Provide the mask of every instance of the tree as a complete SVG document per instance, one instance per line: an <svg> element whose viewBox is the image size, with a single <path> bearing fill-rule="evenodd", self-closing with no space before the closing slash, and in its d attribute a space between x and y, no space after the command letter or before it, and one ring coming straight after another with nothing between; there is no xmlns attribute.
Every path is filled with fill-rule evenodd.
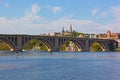
<svg viewBox="0 0 120 80"><path fill-rule="evenodd" d="M9 45L4 42L3 41L0 45L0 50L10 50L10 47L8 46Z"/></svg>
<svg viewBox="0 0 120 80"><path fill-rule="evenodd" d="M40 47L40 50L47 51L48 49L46 45L42 42L38 40L33 39L31 40L25 45L23 49L28 50L33 48L34 47Z"/></svg>
<svg viewBox="0 0 120 80"><path fill-rule="evenodd" d="M102 49L99 43L96 42L92 44L91 50L94 51L98 52L102 51Z"/></svg>

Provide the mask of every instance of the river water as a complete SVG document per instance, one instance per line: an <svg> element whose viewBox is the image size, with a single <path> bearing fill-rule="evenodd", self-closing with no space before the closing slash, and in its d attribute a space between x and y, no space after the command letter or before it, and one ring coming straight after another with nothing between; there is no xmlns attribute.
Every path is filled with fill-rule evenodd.
<svg viewBox="0 0 120 80"><path fill-rule="evenodd" d="M14 52L4 51L0 51L0 80L120 80L120 52L51 52L53 53L47 52L31 51L23 52L19 52L19 56L15 56L15 54Z"/></svg>

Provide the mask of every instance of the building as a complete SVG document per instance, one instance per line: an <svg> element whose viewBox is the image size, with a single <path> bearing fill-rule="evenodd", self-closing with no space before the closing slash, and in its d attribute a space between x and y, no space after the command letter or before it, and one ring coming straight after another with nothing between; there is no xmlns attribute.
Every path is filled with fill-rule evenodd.
<svg viewBox="0 0 120 80"><path fill-rule="evenodd" d="M98 37L99 38L112 39L120 39L120 33L111 33L111 31L109 29L106 34L99 34Z"/></svg>
<svg viewBox="0 0 120 80"><path fill-rule="evenodd" d="M73 32L72 25L70 25L70 29L68 30L64 30L64 26L62 29L62 36L66 36L72 34Z"/></svg>
<svg viewBox="0 0 120 80"><path fill-rule="evenodd" d="M52 33L48 34L51 36L60 36L60 32L54 32Z"/></svg>

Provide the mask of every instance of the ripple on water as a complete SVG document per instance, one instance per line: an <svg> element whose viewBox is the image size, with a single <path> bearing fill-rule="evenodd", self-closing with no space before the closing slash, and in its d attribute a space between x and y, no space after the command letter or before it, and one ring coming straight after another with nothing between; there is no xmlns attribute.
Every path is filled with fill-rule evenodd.
<svg viewBox="0 0 120 80"><path fill-rule="evenodd" d="M5 56L0 57L0 80L119 80L120 78L120 70L119 72L120 65L120 61L119 56L120 58L120 53L110 53L105 52L101 53L86 52L76 53L78 52L73 53L63 52L53 52L52 54L41 52L31 52L30 54L28 53L21 52L18 57L19 58L16 58L12 56Z"/></svg>
<svg viewBox="0 0 120 80"><path fill-rule="evenodd" d="M12 65L13 66L7 65L0 65L0 69L13 69L21 67L20 66L16 66Z"/></svg>

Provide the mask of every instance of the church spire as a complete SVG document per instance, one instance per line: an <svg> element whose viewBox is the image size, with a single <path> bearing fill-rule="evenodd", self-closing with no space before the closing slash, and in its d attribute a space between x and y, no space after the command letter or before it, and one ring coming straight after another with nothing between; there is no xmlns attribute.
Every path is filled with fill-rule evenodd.
<svg viewBox="0 0 120 80"><path fill-rule="evenodd" d="M72 25L70 25L70 32L72 33L73 32L72 27Z"/></svg>
<svg viewBox="0 0 120 80"><path fill-rule="evenodd" d="M66 32L64 30L64 26L62 29L62 33Z"/></svg>

